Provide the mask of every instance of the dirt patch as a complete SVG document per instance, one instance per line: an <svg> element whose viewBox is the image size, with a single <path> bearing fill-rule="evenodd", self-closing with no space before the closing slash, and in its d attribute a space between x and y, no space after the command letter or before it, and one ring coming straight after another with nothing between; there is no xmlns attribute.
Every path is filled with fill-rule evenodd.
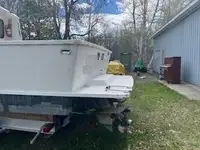
<svg viewBox="0 0 200 150"><path fill-rule="evenodd" d="M131 73L131 74L133 77L135 81L135 82L139 83L143 83L154 82L158 80L158 78L154 75L147 73L140 73L139 75L136 73Z"/></svg>

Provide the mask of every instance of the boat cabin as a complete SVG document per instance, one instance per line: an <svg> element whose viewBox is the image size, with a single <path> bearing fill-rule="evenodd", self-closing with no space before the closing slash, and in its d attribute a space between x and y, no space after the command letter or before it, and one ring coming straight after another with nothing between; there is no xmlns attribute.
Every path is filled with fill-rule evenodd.
<svg viewBox="0 0 200 150"><path fill-rule="evenodd" d="M0 7L0 41L5 40L22 40L21 28L20 27L19 17L12 13L11 13L7 10L2 7Z"/></svg>

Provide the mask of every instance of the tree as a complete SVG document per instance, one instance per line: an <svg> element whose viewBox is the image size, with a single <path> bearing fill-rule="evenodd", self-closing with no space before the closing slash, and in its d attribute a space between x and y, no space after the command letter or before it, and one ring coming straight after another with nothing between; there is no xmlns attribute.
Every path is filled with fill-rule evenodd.
<svg viewBox="0 0 200 150"><path fill-rule="evenodd" d="M97 5L93 6L91 2L86 3L79 3L82 1L78 0L65 0L59 1L53 0L48 3L51 5L52 11L53 20L55 25L56 31L59 39L62 39L62 36L60 32L61 28L61 24L64 22L65 27L64 32L63 39L69 39L74 38L78 36L84 37L85 36L90 36L90 34L94 27L98 22L99 18L97 17L93 17L92 14L94 12L90 11L93 9L95 10L96 8L100 9L105 3L105 1L101 1L101 0L98 2L102 5ZM80 25L81 24L85 24L85 22L83 23L82 21L86 18L88 18L89 21L86 23L88 27L85 27L88 29L84 32L86 33L74 33L73 34L72 29L74 26L76 27ZM64 14L63 16L59 16L58 13L61 9L63 10ZM81 7L81 5L83 6L85 7Z"/></svg>
<svg viewBox="0 0 200 150"><path fill-rule="evenodd" d="M158 19L157 21L158 27L156 28L158 28L164 24L168 21L186 6L193 0L162 0L161 6L160 7L159 14L160 14Z"/></svg>
<svg viewBox="0 0 200 150"><path fill-rule="evenodd" d="M4 7L5 8L11 12L17 14L20 7L20 5L23 0L0 0L0 6Z"/></svg>
<svg viewBox="0 0 200 150"><path fill-rule="evenodd" d="M25 39L35 39L39 40L44 39L55 39L55 31L52 20L52 16L48 14L51 14L51 12L48 6L48 0L23 0L22 4L21 2L21 7L19 12L18 13L19 16L21 20L21 24L23 37Z"/></svg>
<svg viewBox="0 0 200 150"><path fill-rule="evenodd" d="M105 2L104 0L94 1L100 5L95 4L95 5L86 1L78 0L0 0L0 4L5 8L11 11L16 13L21 19L22 30L23 38L26 39L68 39L88 36L88 40L92 33L93 29L99 21L99 16L93 13L94 10L96 14L98 9L99 10L104 6ZM85 28L85 32L79 32L84 28ZM61 15L61 11L65 13ZM87 22L84 20L90 20Z"/></svg>
<svg viewBox="0 0 200 150"><path fill-rule="evenodd" d="M128 22L127 20L126 25L127 26L131 29L132 35L135 38L131 38L134 46L135 48L131 50L138 55L138 57L145 59L146 59L146 55L150 48L149 47L149 37L152 32L152 29L155 23L156 18L158 14L161 0L124 0L122 4L121 3L121 7L124 13L128 15L126 16L129 16Z"/></svg>

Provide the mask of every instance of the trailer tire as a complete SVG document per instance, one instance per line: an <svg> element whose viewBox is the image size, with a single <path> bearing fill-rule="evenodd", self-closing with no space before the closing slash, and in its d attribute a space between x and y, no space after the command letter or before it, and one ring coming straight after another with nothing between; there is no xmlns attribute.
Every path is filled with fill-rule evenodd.
<svg viewBox="0 0 200 150"><path fill-rule="evenodd" d="M115 119L113 122L113 127L112 127L114 132L120 134L120 133L124 133L124 129L122 121L119 119Z"/></svg>

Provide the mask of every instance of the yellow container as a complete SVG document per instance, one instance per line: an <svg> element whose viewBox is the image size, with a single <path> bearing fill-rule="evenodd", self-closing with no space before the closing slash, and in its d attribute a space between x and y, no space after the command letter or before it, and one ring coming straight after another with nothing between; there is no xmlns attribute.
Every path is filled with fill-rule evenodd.
<svg viewBox="0 0 200 150"><path fill-rule="evenodd" d="M119 62L121 61L116 60L114 61L110 61L108 65L107 74L122 75L126 74L126 70L123 64L121 63Z"/></svg>

